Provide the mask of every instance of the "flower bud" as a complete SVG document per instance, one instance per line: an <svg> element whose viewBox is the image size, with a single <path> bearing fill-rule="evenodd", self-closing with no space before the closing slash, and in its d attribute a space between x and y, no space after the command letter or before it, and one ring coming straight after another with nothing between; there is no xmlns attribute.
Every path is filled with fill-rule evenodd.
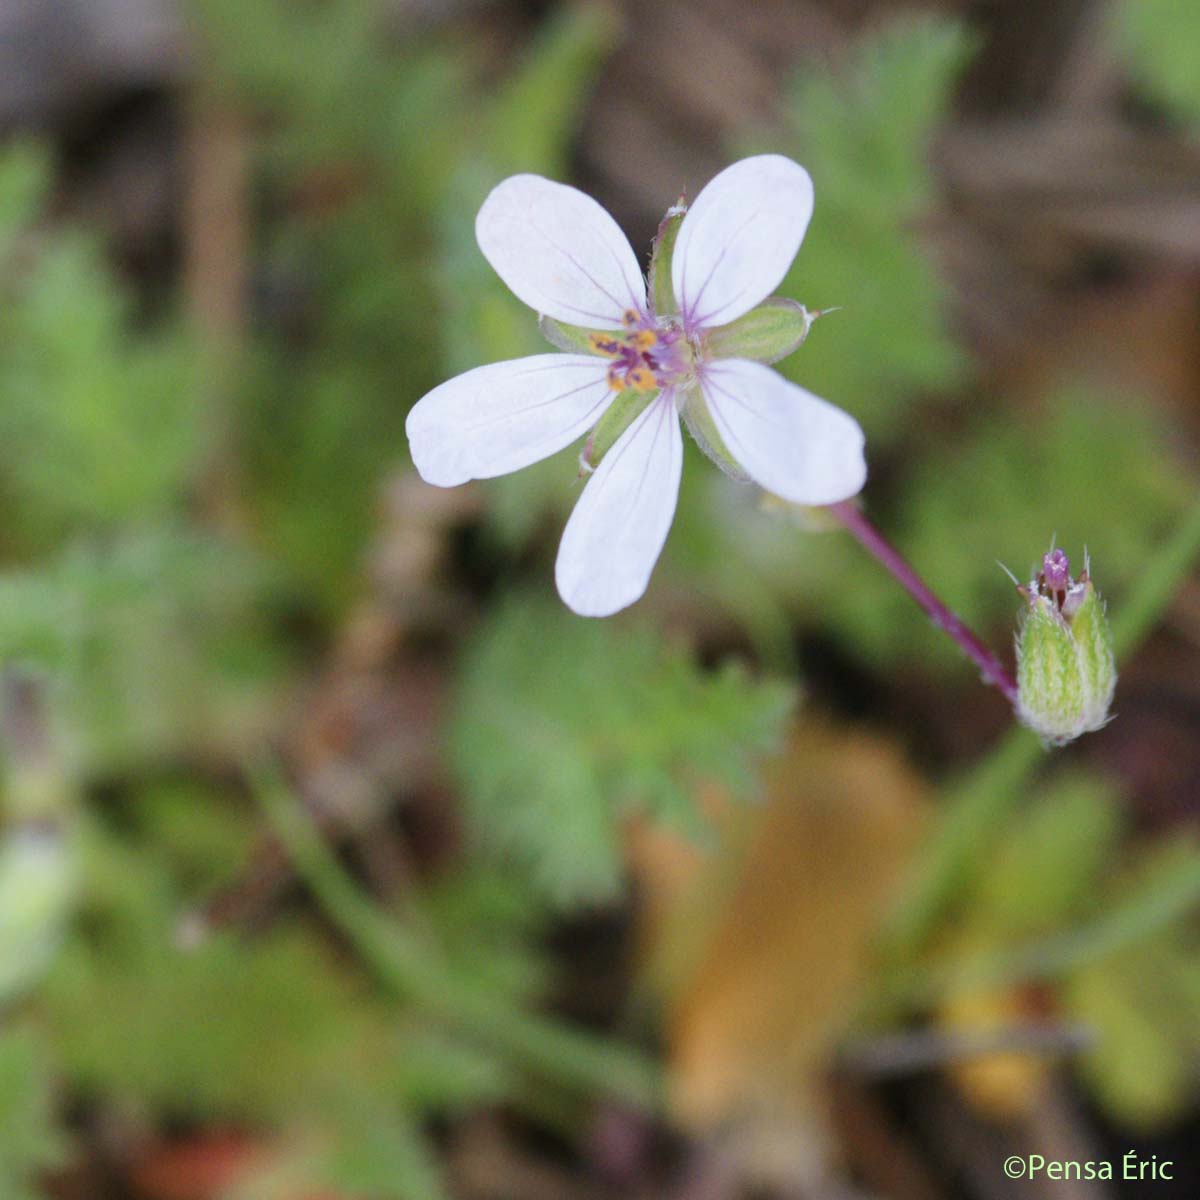
<svg viewBox="0 0 1200 1200"><path fill-rule="evenodd" d="M1017 587L1027 603L1017 636L1018 718L1049 744L1062 745L1105 724L1117 679L1112 644L1104 603L1091 580L1087 563L1079 579L1071 578L1069 560L1063 550L1055 549L1044 556L1041 570L1028 586Z"/></svg>

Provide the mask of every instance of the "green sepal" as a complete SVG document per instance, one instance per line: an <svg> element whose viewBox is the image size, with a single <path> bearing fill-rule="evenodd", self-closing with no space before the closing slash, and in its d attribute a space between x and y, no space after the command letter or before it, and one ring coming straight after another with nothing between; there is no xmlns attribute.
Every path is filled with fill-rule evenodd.
<svg viewBox="0 0 1200 1200"><path fill-rule="evenodd" d="M710 410L700 390L697 386L689 392L681 410L682 418L689 432L703 453L726 474L735 479L744 482L749 481L749 477L728 449L718 431Z"/></svg>
<svg viewBox="0 0 1200 1200"><path fill-rule="evenodd" d="M584 447L580 462L587 468L593 470L598 467L604 456L632 423L659 395L658 391L639 391L628 389L618 393L593 430Z"/></svg>
<svg viewBox="0 0 1200 1200"><path fill-rule="evenodd" d="M801 303L782 297L772 297L731 323L708 331L705 336L705 349L708 356L715 358L742 358L770 364L790 355L804 342L818 314L809 312Z"/></svg>
<svg viewBox="0 0 1200 1200"><path fill-rule="evenodd" d="M589 340L593 334L610 338L621 334L621 330L596 330L567 324L543 315L539 317L539 329L542 335L551 345L565 352L598 355Z"/></svg>
<svg viewBox="0 0 1200 1200"><path fill-rule="evenodd" d="M1072 632L1079 649L1080 668L1086 691L1092 699L1094 709L1106 714L1115 688L1116 674L1111 630L1106 618L1104 602L1092 584L1088 581L1084 600L1071 620Z"/></svg>
<svg viewBox="0 0 1200 1200"><path fill-rule="evenodd" d="M672 273L673 254L679 230L686 212L686 207L680 204L669 209L661 222L653 244L648 279L648 293L651 310L660 317L678 315L679 309L673 286Z"/></svg>
<svg viewBox="0 0 1200 1200"><path fill-rule="evenodd" d="M1049 744L1062 745L1085 733L1099 729L1107 722L1116 680L1112 641L1103 601L1088 578L1072 585L1062 612L1045 595L1032 595L1017 638L1018 717Z"/></svg>
<svg viewBox="0 0 1200 1200"><path fill-rule="evenodd" d="M1078 736L1083 730L1086 697L1079 671L1077 649L1069 627L1051 601L1041 596L1034 596L1019 633L1017 651L1019 704L1022 719L1047 742L1062 744Z"/></svg>

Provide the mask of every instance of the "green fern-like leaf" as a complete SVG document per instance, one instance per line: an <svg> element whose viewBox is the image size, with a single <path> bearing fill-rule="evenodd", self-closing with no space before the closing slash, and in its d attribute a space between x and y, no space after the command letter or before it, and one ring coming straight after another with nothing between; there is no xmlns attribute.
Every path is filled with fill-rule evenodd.
<svg viewBox="0 0 1200 1200"><path fill-rule="evenodd" d="M268 646L253 637L252 601L263 594L267 576L251 556L221 541L171 528L144 529L102 547L72 546L37 569L0 573L0 663L20 662L50 672L54 699L69 721L78 752L88 767L109 766L140 753L159 754L214 739L234 746L252 729L263 700L261 689L272 665Z"/></svg>
<svg viewBox="0 0 1200 1200"><path fill-rule="evenodd" d="M97 239L80 231L61 231L18 276L0 311L0 462L12 508L9 524L36 546L59 539L67 530L109 530L124 521L155 519L180 510L203 450L203 434L187 343L171 330L136 338L129 333L126 301L101 259Z"/></svg>
<svg viewBox="0 0 1200 1200"><path fill-rule="evenodd" d="M694 830L699 824L690 784L703 777L718 779L743 796L755 790L754 756L773 744L791 704L791 690L781 684L756 682L734 667L707 674L685 653L666 647L650 630L621 628L576 618L559 606L525 598L507 604L479 635L468 656L451 733L451 750L477 834L486 847L513 855L528 867L539 889L563 903L611 896L620 881L620 821L635 809Z"/></svg>

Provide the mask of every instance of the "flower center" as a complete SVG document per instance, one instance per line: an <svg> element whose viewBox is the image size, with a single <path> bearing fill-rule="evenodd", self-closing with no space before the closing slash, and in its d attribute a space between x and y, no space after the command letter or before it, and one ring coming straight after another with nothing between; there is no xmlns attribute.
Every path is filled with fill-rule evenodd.
<svg viewBox="0 0 1200 1200"><path fill-rule="evenodd" d="M681 327L670 323L660 323L654 318L629 308L623 316L624 332L594 332L588 335L589 346L597 355L614 360L607 373L609 387L616 392L630 390L648 392L679 384L691 373L693 361L692 349Z"/></svg>

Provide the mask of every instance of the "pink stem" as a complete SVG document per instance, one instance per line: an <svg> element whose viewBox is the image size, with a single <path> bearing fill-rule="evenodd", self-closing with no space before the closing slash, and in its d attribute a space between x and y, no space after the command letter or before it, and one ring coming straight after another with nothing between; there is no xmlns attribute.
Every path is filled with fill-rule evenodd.
<svg viewBox="0 0 1200 1200"><path fill-rule="evenodd" d="M894 547L884 538L853 501L844 501L827 507L828 511L872 554L912 597L937 627L947 633L970 659L978 665L985 681L997 687L1010 703L1016 705L1017 687L1015 681L1001 662L959 618L939 600Z"/></svg>

